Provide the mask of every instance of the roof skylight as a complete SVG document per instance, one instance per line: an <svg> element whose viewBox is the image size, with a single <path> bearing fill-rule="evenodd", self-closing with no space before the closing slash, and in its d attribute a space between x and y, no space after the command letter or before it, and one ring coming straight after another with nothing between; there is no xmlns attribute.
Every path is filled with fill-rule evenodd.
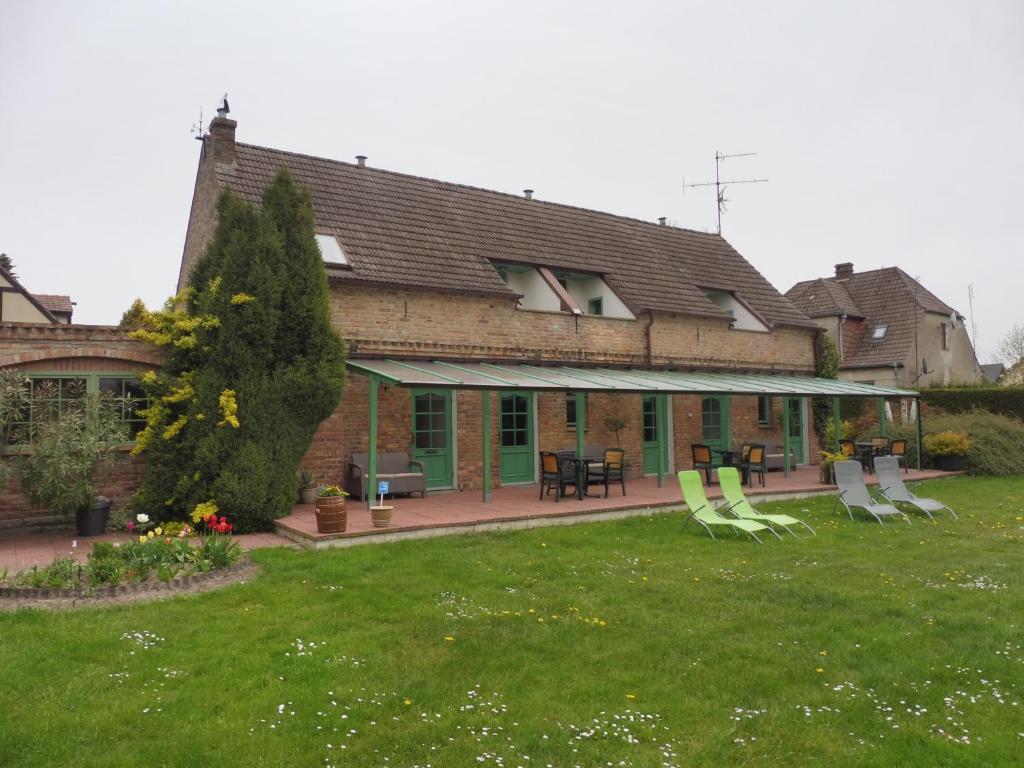
<svg viewBox="0 0 1024 768"><path fill-rule="evenodd" d="M315 238L324 262L328 264L343 265L348 266L349 263L336 236L328 234L316 234Z"/></svg>

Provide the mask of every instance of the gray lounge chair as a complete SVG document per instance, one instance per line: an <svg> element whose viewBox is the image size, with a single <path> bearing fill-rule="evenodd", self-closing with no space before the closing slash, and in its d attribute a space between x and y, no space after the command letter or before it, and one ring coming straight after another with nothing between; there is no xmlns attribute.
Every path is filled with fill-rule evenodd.
<svg viewBox="0 0 1024 768"><path fill-rule="evenodd" d="M862 465L856 461L840 461L833 465L835 480L840 492L836 499L833 510L835 512L836 505L841 502L853 520L852 508L858 508L864 510L871 514L881 525L885 516L901 516L909 525L911 521L904 513L891 504L881 504L876 502L869 493L864 480Z"/></svg>
<svg viewBox="0 0 1024 768"><path fill-rule="evenodd" d="M934 499L918 497L905 485L900 474L900 468L898 458L894 456L880 456L875 458L876 475L880 485L883 489L882 494L890 502L894 504L901 502L913 505L926 514L930 519L934 519L931 512L948 511L955 519L959 519L956 513L946 505Z"/></svg>

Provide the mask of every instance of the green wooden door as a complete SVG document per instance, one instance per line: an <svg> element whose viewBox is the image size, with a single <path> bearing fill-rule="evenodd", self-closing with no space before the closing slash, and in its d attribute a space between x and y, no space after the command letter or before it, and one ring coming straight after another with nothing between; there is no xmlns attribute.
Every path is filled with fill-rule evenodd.
<svg viewBox="0 0 1024 768"><path fill-rule="evenodd" d="M643 452L643 474L657 474L659 467L658 452L662 453L662 468L667 473L669 468L668 464L666 415L658 397L654 395L644 395L642 399Z"/></svg>
<svg viewBox="0 0 1024 768"><path fill-rule="evenodd" d="M702 442L713 449L725 449L730 447L730 401L728 397L722 396L710 396L702 398ZM722 462L718 454L713 453L713 461L716 466Z"/></svg>
<svg viewBox="0 0 1024 768"><path fill-rule="evenodd" d="M796 464L804 464L805 460L803 436L803 411L801 398L787 398L787 404L786 406L789 410L789 439L790 449L794 456Z"/></svg>
<svg viewBox="0 0 1024 768"><path fill-rule="evenodd" d="M534 483L534 455L532 394L528 393L502 392L500 398L499 450L500 477L502 484L525 483Z"/></svg>
<svg viewBox="0 0 1024 768"><path fill-rule="evenodd" d="M443 389L414 389L412 393L413 399L413 458L423 462L427 488L444 488L453 486L451 406L451 390Z"/></svg>

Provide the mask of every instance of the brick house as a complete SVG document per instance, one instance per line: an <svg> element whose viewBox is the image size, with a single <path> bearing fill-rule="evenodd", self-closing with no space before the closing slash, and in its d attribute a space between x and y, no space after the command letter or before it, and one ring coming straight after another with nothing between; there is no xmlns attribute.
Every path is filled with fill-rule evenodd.
<svg viewBox="0 0 1024 768"><path fill-rule="evenodd" d="M834 277L799 282L785 294L795 306L818 323L837 344L840 356L839 377L844 380L907 388L979 382L983 376L965 324L965 318L900 269L892 267L856 273L852 263L836 264Z"/></svg>
<svg viewBox="0 0 1024 768"><path fill-rule="evenodd" d="M797 309L722 237L540 200L529 191L519 196L377 169L360 156L354 164L236 142L236 121L215 117L203 142L178 283L180 290L216 228L216 197L227 187L255 204L277 171L286 167L313 195L318 240L328 273L333 321L348 344L350 367L351 374L338 410L322 424L304 463L321 480L344 480L351 456L370 447L369 387L377 387L377 450L409 453L428 462L428 487L469 489L483 486L483 444L490 442L488 484L536 482L536 452L577 444L623 446L634 475L667 471L689 466L691 442L726 447L746 441L781 445L786 420L797 462L811 460L806 397L787 397L785 387L763 395L644 393L643 388L603 390L576 381L578 388L537 386L533 391L502 392L509 366L523 363L565 376L568 368L813 376L817 324ZM493 391L485 403L459 370L482 363L490 366ZM412 384L378 373L391 362L410 373ZM576 435L576 410L585 409L585 435ZM482 435L481 411L491 412L490 434ZM609 429L611 416L627 422L617 434ZM434 377L422 374L429 362Z"/></svg>

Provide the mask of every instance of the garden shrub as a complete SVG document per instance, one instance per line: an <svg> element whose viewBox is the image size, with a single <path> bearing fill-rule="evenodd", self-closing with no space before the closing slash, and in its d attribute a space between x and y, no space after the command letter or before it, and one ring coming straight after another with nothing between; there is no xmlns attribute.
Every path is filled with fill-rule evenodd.
<svg viewBox="0 0 1024 768"><path fill-rule="evenodd" d="M926 439L926 450L924 459L927 464L930 458L927 453L928 437L943 432L967 433L970 445L966 452L967 470L973 474L998 475L1015 475L1024 474L1024 421L982 410L975 410L967 413L926 415L924 419L924 431ZM917 445L917 425L913 422L904 425L890 424L886 434L893 438L903 438L908 440L908 464L916 467Z"/></svg>
<svg viewBox="0 0 1024 768"><path fill-rule="evenodd" d="M226 190L218 202L219 224L209 247L192 272L187 292L177 303L168 302L163 312L147 313L135 336L166 347L169 355L164 370L143 377L152 405L147 411L147 426L137 438L137 451L148 451L146 475L135 504L157 520L194 520L215 513L230 514L239 532L271 529L273 520L288 513L296 500L295 475L320 422L332 412L339 401L344 380L344 345L330 323L326 274L315 238L311 199L308 191L298 189L287 172L282 170L266 190L260 210Z"/></svg>

